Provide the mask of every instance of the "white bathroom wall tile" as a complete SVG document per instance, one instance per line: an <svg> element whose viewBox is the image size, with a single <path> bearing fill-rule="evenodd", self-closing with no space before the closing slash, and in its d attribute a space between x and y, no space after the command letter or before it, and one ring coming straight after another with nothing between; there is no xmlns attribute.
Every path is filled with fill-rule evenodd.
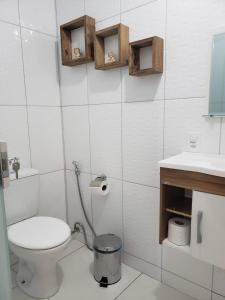
<svg viewBox="0 0 225 300"><path fill-rule="evenodd" d="M0 72L0 91L1 89L0 105L4 104L9 105L26 104L25 93L24 80L23 75L22 56L20 35L20 31L19 27L1 22L0 26L1 44L5 46L0 48L0 63L1 67ZM0 3L0 12L1 10L1 2ZM6 0L2 2L7 2Z"/></svg>
<svg viewBox="0 0 225 300"><path fill-rule="evenodd" d="M107 178L109 185L109 193L107 196L103 196L93 193L92 194L93 221L94 226L96 231L98 235L101 234L111 233L115 234L121 238L122 238L122 181L118 180ZM94 178L97 176L93 176L93 180Z"/></svg>
<svg viewBox="0 0 225 300"><path fill-rule="evenodd" d="M128 10L136 8L139 6L145 5L146 4L152 1L150 0L121 0L121 10L122 12ZM155 0L151 0L153 1Z"/></svg>
<svg viewBox="0 0 225 300"><path fill-rule="evenodd" d="M19 22L18 5L18 0L4 0L0 1L0 20L1 20L9 22L16 24L20 23ZM1 36L2 38L2 33Z"/></svg>
<svg viewBox="0 0 225 300"><path fill-rule="evenodd" d="M60 170L64 168L63 160L62 141L61 117L60 108L52 107L29 107L28 110L29 127L30 133L31 155L32 161L32 167L39 170L41 174L57 170Z"/></svg>
<svg viewBox="0 0 225 300"><path fill-rule="evenodd" d="M124 224L124 250L128 253L144 260L153 264L157 266L161 266L161 247L158 240L159 234L158 235L159 227L159 189L135 184L131 183L124 182L123 193L123 202Z"/></svg>
<svg viewBox="0 0 225 300"><path fill-rule="evenodd" d="M173 244L168 242L164 242L162 250L163 251L162 262L162 268L190 281L208 289L211 290L212 284L212 266L199 260L194 258L188 253L188 254L178 249L179 247L174 246ZM181 261L183 263L177 263Z"/></svg>
<svg viewBox="0 0 225 300"><path fill-rule="evenodd" d="M192 0L185 2L178 0L168 1L167 36L167 55L166 60L167 64L166 73L166 98L172 99L177 98L206 97L208 96L209 84L210 62L212 43L212 35L215 29L225 26L224 18L225 10L225 5L224 1L216 0L202 0L198 1Z"/></svg>
<svg viewBox="0 0 225 300"><path fill-rule="evenodd" d="M77 106L73 107L67 107L63 109L64 134L65 149L66 163L66 169L73 169L72 161L76 161L78 162L82 172L90 172L90 158L89 135L88 110L88 106Z"/></svg>
<svg viewBox="0 0 225 300"><path fill-rule="evenodd" d="M125 102L136 102L149 100L153 100L164 99L164 81L165 79L163 74L155 74L151 76L145 76L141 77L135 76L130 76L128 72L127 68L123 68L122 71L122 100Z"/></svg>
<svg viewBox="0 0 225 300"><path fill-rule="evenodd" d="M155 280L161 281L161 268L158 267L143 260L127 253L125 252L124 251L123 258L123 262L127 265L141 272L142 273L146 274L152 278L157 279Z"/></svg>
<svg viewBox="0 0 225 300"><path fill-rule="evenodd" d="M164 38L165 32L165 4L163 0L157 0L136 9L122 14L122 21L125 25L129 26L130 37L130 41L133 41L157 35ZM155 74L151 76L146 76L140 77L134 76L130 76L128 72L127 68L123 68L122 75L122 94L123 100L128 102L149 100L160 99L164 99L164 80L165 82L164 74ZM146 57L146 53L142 56Z"/></svg>
<svg viewBox="0 0 225 300"><path fill-rule="evenodd" d="M55 1L53 0L38 1L34 0L19 0L20 8L20 21L22 26L45 33L53 35L56 35L56 26L55 5Z"/></svg>
<svg viewBox="0 0 225 300"><path fill-rule="evenodd" d="M88 103L87 96L87 78L86 65L81 65L74 68L69 67L60 65L60 85L62 97L62 106L71 105L83 105Z"/></svg>
<svg viewBox="0 0 225 300"><path fill-rule="evenodd" d="M211 291L194 284L188 281L184 280L184 279L166 271L162 271L162 279L163 283L174 288L179 291L194 298L194 299L203 300L211 300Z"/></svg>
<svg viewBox="0 0 225 300"><path fill-rule="evenodd" d="M119 23L120 23L120 15L116 15L116 16L111 17L104 20L100 21L96 23L96 31L107 28L108 27L115 25Z"/></svg>
<svg viewBox="0 0 225 300"><path fill-rule="evenodd" d="M212 300L224 300L225 298L225 297L222 296L214 293L212 293Z"/></svg>
<svg viewBox="0 0 225 300"><path fill-rule="evenodd" d="M96 1L90 0L86 0L85 2L85 6L86 14L91 16L95 18L97 22L98 21L101 21L99 20L105 19L118 14L120 13L120 0L108 0L107 2L107 6L104 0L94 0Z"/></svg>
<svg viewBox="0 0 225 300"><path fill-rule="evenodd" d="M75 19L84 15L85 15L84 6L84 0L67 0L66 2L66 4L64 0L56 0L57 14L57 21L59 26L65 23Z"/></svg>
<svg viewBox="0 0 225 300"><path fill-rule="evenodd" d="M114 69L106 71L98 70L95 69L94 63L92 63L87 65L88 71L88 85L89 103L92 104L106 103L121 102L121 83L120 70L118 69Z"/></svg>
<svg viewBox="0 0 225 300"><path fill-rule="evenodd" d="M164 38L165 34L166 9L165 1L163 0L156 0L158 1L153 1L146 5L130 11L121 14L121 22L129 27L129 40L130 42L149 37L154 36L158 36Z"/></svg>
<svg viewBox="0 0 225 300"><path fill-rule="evenodd" d="M143 274L140 276L117 298L115 299L122 300L138 300L136 299L146 300L194 300L194 299L177 291L174 289L162 284L158 281L154 280L151 278Z"/></svg>
<svg viewBox="0 0 225 300"><path fill-rule="evenodd" d="M225 278L225 270L221 269L217 267L214 267L213 278L213 291L221 295L225 296L225 284L224 286Z"/></svg>
<svg viewBox="0 0 225 300"><path fill-rule="evenodd" d="M107 104L105 105L94 105L90 106L90 116L91 138L91 156L92 172L95 174L100 174L104 173L109 177L120 179L122 174L121 161L121 104Z"/></svg>
<svg viewBox="0 0 225 300"><path fill-rule="evenodd" d="M66 171L67 186L67 190L68 212L68 219L71 229L73 229L75 222L79 222L83 224L86 230L88 235L91 235L91 232L84 217L83 211L82 210L78 192L77 184L75 175L73 171L67 170L69 171ZM91 202L91 192L89 188L88 189L91 179L91 175L83 173L81 173L80 178L79 176L82 197L84 202L85 208L90 219L91 224L92 223Z"/></svg>
<svg viewBox="0 0 225 300"><path fill-rule="evenodd" d="M159 186L159 172L158 161L162 159L163 155L163 113L164 105L163 101L153 101L155 102L129 103L123 105L123 175L125 180L142 184L153 186Z"/></svg>
<svg viewBox="0 0 225 300"><path fill-rule="evenodd" d="M59 90L59 84L57 66L57 62L56 39L52 37L39 33L29 30L23 29L22 32L23 45L24 59L25 79L26 83L27 99L29 105L39 105L58 106L60 105Z"/></svg>
<svg viewBox="0 0 225 300"><path fill-rule="evenodd" d="M64 171L62 171L64 170L56 172L50 173L43 175L40 176L40 196L39 215L44 216L48 216L57 218L61 219L65 221L66 219L65 195L65 194Z"/></svg>
<svg viewBox="0 0 225 300"><path fill-rule="evenodd" d="M225 120L223 117L221 132L221 143L220 150L221 154L225 154Z"/></svg>
<svg viewBox="0 0 225 300"><path fill-rule="evenodd" d="M180 100L170 100L166 101L165 108L165 157L177 154L183 151L188 151L188 133L195 133L200 134L200 142L199 151L209 153L219 153L219 143L220 121L218 118L207 118L202 115L207 114L208 102L204 99L188 99L184 100L178 99Z"/></svg>
<svg viewBox="0 0 225 300"><path fill-rule="evenodd" d="M21 167L30 167L30 160L29 141L28 137L27 118L26 108L17 106L11 107L0 106L0 140L6 140L8 147L8 153L9 157L19 157L20 159Z"/></svg>

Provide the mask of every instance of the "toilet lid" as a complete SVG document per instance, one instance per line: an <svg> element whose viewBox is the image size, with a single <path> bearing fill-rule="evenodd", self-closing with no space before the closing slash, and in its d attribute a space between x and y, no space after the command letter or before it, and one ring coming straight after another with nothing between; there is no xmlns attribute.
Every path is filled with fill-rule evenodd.
<svg viewBox="0 0 225 300"><path fill-rule="evenodd" d="M53 248L58 246L62 244L67 240L68 240L71 234L69 226L63 221L55 218L49 217L34 217L9 226L8 231L8 238L10 242L14 244L23 248L35 250L44 250Z"/></svg>

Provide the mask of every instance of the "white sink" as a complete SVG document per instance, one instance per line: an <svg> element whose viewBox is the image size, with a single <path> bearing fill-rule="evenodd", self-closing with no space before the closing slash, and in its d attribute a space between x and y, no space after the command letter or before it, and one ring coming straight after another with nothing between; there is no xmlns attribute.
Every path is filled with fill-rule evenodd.
<svg viewBox="0 0 225 300"><path fill-rule="evenodd" d="M159 162L159 166L164 168L168 168L181 170L192 171L203 173L216 176L225 177L225 155L204 154L202 153L193 153L185 152L180 154L161 161Z"/></svg>

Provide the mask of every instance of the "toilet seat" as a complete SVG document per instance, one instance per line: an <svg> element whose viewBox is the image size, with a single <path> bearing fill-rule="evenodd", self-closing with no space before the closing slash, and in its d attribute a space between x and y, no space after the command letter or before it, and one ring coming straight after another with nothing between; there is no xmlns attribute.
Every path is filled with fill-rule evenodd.
<svg viewBox="0 0 225 300"><path fill-rule="evenodd" d="M10 226L9 225L8 232L8 238L10 242L20 247L33 250L45 250L49 249L54 248L66 242L71 236L71 232L69 226L62 220L50 217L33 217L30 218Z"/></svg>

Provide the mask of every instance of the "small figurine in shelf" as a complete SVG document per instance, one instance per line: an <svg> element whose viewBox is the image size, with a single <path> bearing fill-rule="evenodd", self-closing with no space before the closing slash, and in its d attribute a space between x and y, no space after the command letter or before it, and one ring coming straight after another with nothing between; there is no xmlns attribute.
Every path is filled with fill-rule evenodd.
<svg viewBox="0 0 225 300"><path fill-rule="evenodd" d="M81 56L81 52L79 48L73 48L72 51L72 59L79 59Z"/></svg>
<svg viewBox="0 0 225 300"><path fill-rule="evenodd" d="M112 63L116 61L115 55L114 55L113 51L110 51L108 52L107 63Z"/></svg>

